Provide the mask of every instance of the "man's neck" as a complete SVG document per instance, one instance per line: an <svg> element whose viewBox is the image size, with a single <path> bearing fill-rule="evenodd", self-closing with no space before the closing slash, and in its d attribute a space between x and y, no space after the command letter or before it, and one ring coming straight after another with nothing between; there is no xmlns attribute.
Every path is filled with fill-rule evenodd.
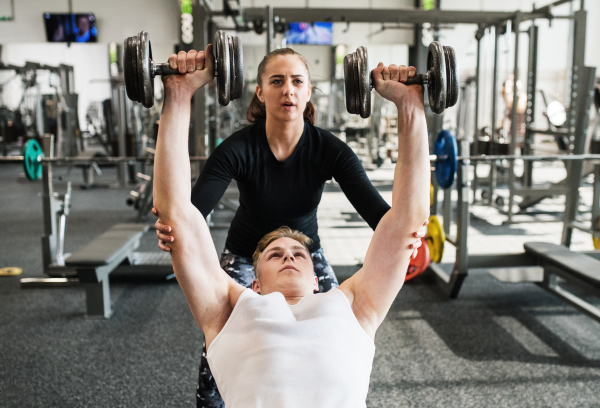
<svg viewBox="0 0 600 408"><path fill-rule="evenodd" d="M304 298L309 295L301 296L286 296L284 295L285 298L287 303L290 305L295 305L297 304L304 299Z"/></svg>

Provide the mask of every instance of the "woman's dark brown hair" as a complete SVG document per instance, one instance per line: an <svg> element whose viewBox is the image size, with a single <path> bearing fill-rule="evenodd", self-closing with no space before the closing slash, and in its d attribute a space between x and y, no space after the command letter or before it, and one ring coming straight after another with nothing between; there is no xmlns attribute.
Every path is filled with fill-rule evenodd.
<svg viewBox="0 0 600 408"><path fill-rule="evenodd" d="M298 57L303 61L309 76L308 80L310 85L310 74L307 61L303 56L292 49L288 48L281 48L273 51L266 55L258 66L257 79L257 83L259 87L262 87L262 77L265 73L266 67L270 59L279 56L293 55ZM260 101L255 93L247 111L247 120L251 123L255 123L267 118L266 117L266 109L264 104ZM316 116L314 105L309 100L303 113L304 120L314 125L315 124Z"/></svg>

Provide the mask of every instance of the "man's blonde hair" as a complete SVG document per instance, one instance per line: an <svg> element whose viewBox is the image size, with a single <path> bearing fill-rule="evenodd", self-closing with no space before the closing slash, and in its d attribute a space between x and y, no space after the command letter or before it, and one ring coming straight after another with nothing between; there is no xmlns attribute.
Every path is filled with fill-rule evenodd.
<svg viewBox="0 0 600 408"><path fill-rule="evenodd" d="M310 255L309 247L312 243L312 239L305 235L301 232L290 228L286 226L283 226L278 229L264 235L258 243L255 251L252 257L255 274L255 277L258 277L257 265L261 255L268 246L274 241L281 238L290 238L295 240L304 246Z"/></svg>

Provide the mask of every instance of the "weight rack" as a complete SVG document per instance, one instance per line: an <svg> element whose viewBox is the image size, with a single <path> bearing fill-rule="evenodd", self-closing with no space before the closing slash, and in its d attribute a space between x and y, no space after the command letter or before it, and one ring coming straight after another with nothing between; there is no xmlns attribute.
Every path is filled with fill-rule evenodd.
<svg viewBox="0 0 600 408"><path fill-rule="evenodd" d="M462 139L458 144L458 151L468 153L458 158L456 177L454 185L457 191L456 216L457 233L455 237L450 235L450 228L452 224L452 188L443 190L443 205L442 210L443 226L447 242L454 246L456 252L455 263L451 267L451 271L447 272L442 264L431 263L427 269L435 279L437 285L451 298L456 298L460 291L463 281L467 277L469 269L488 268L534 266L538 265L531 258L524 253L508 254L486 254L470 255L468 249L468 229L470 225L470 202L469 198L471 187L469 176L469 166L480 161L492 161L497 160L501 157L512 162L519 159L524 161L549 160L569 160L571 165L589 160L600 161L600 155L577 155L519 156L480 156L468 157L469 150L468 141ZM572 213L565 212L563 223L563 240L567 233L569 240L561 243L566 247L570 247L570 236L574 228L589 233L594 237L600 239L600 229L598 224L600 212L600 164L595 164L594 168L593 199L591 219L591 227L576 220L579 197L580 178L575 179L577 183L570 186L567 195L567 208L573 209ZM590 251L581 253L600 260L600 251ZM437 197L437 188L434 192L433 208L438 208ZM431 177L436 187L435 177ZM431 160L435 161L436 157L432 155Z"/></svg>

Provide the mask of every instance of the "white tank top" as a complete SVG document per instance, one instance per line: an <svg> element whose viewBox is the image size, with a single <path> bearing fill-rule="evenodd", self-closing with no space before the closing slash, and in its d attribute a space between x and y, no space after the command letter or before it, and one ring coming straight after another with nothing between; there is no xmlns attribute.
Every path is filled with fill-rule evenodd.
<svg viewBox="0 0 600 408"><path fill-rule="evenodd" d="M207 359L219 390L227 408L278 408L339 407L352 408L365 407L375 347L373 342L359 324L344 293L338 289L321 294L309 294L296 305L289 305L282 294L277 292L262 296L247 288L241 295L226 324L211 344L207 352Z"/></svg>

